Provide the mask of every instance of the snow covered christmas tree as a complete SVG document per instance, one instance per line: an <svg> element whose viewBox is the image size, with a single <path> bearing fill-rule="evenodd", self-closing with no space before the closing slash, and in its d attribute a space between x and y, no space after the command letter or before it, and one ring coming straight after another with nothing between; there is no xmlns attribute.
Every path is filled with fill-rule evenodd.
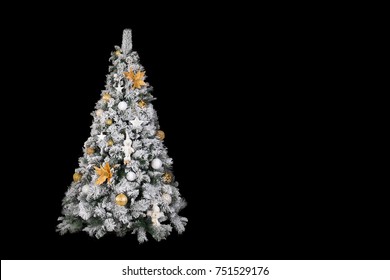
<svg viewBox="0 0 390 280"><path fill-rule="evenodd" d="M178 184L175 180L171 168L172 162L163 143L165 133L160 129L156 112L151 103L154 99L151 93L152 89L145 80L145 72L139 61L138 54L132 50L131 30L126 29L123 33L122 47L116 47L110 58L113 64L109 69L105 88L102 92L102 98L96 103L96 110L92 113L93 121L91 135L84 144L84 154L79 160L79 166L75 171L72 182L64 197L62 215L57 229L61 234L85 231L91 236L99 238L110 232L114 232L119 236L123 236L129 232L137 235L139 243L147 241L147 232L158 241L166 238L174 227L179 234L184 231L187 219L177 214L187 204L179 194Z"/></svg>

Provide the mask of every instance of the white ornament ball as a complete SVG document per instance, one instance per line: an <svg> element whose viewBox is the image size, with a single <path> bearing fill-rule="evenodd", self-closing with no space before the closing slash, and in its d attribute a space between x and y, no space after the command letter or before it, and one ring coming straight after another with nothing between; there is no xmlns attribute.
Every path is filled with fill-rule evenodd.
<svg viewBox="0 0 390 280"><path fill-rule="evenodd" d="M88 193L90 188L89 185L84 185L82 188L82 193L87 194Z"/></svg>
<svg viewBox="0 0 390 280"><path fill-rule="evenodd" d="M96 114L98 117L102 116L102 115L104 111L102 109L98 109L97 111L96 109Z"/></svg>
<svg viewBox="0 0 390 280"><path fill-rule="evenodd" d="M168 194L166 193L165 192L162 196L163 201L169 205L172 201L172 197Z"/></svg>
<svg viewBox="0 0 390 280"><path fill-rule="evenodd" d="M131 172L128 172L126 176L127 180L132 181L134 181L136 178L136 174L134 172L130 171Z"/></svg>
<svg viewBox="0 0 390 280"><path fill-rule="evenodd" d="M153 161L151 163L152 168L155 169L160 169L162 166L162 161L160 159L156 158L157 159L153 159Z"/></svg>
<svg viewBox="0 0 390 280"><path fill-rule="evenodd" d="M118 108L123 111L127 109L127 103L125 101L121 101L118 105Z"/></svg>

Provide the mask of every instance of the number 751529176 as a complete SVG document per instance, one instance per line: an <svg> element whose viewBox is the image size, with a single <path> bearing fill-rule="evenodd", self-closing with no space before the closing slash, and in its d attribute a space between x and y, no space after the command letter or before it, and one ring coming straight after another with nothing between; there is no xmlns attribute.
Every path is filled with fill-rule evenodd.
<svg viewBox="0 0 390 280"><path fill-rule="evenodd" d="M268 267L214 267L218 270L217 271L216 275L269 275L269 272Z"/></svg>

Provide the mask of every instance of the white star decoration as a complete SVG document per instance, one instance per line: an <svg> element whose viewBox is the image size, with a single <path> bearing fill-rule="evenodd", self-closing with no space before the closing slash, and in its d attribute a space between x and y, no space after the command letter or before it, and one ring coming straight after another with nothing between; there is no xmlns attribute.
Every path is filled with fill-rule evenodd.
<svg viewBox="0 0 390 280"><path fill-rule="evenodd" d="M138 117L136 117L135 120L129 122L133 123L132 124L134 128L141 128L141 124L145 121L140 121Z"/></svg>
<svg viewBox="0 0 390 280"><path fill-rule="evenodd" d="M118 86L114 88L117 90L117 92L121 93L123 88L118 82Z"/></svg>
<svg viewBox="0 0 390 280"><path fill-rule="evenodd" d="M159 226L160 224L161 223L157 220L165 215L161 212L160 213L160 208L156 205L158 204L154 204L152 210L147 211L147 215L151 217L152 222L154 226Z"/></svg>
<svg viewBox="0 0 390 280"><path fill-rule="evenodd" d="M100 141L104 141L105 137L105 136L102 132L98 135L97 136L99 140Z"/></svg>

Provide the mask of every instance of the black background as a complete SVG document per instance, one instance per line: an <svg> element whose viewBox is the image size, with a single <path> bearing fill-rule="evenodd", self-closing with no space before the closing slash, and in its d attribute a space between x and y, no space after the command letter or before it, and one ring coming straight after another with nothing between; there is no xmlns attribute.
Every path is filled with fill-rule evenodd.
<svg viewBox="0 0 390 280"><path fill-rule="evenodd" d="M142 18L119 16L113 20L102 17L87 21L83 16L69 15L65 17L47 16L39 23L30 20L23 28L10 28L5 60L10 60L9 80L4 81L12 87L3 99L14 111L2 118L6 123L14 115L24 116L21 120L14 120L11 125L15 133L2 136L4 150L11 153L4 162L10 182L2 184L2 243L12 246L1 248L1 259L357 259L388 258L389 241L385 236L383 213L386 205L378 200L381 195L352 164L358 160L347 130L353 123L353 118L347 122L341 119L348 108L339 97L331 95L338 88L328 86L332 81L328 59L334 59L331 49L336 45L320 27L312 29L310 21L291 20L281 21L283 17L263 18L249 16L243 21L230 16L198 14L192 17L184 13L157 20L146 12ZM84 232L62 236L55 232L63 196L70 182L84 143L90 132L91 114L104 86L109 64L108 59L114 45L120 45L123 28L133 29L133 49L137 51L146 70L147 80L154 88L155 105L161 126L166 134L165 143L174 162L174 172L189 206L180 213L190 219L185 233L180 236L174 233L162 242L150 241L139 246L134 235L119 238L111 234L99 240L89 237Z"/></svg>

